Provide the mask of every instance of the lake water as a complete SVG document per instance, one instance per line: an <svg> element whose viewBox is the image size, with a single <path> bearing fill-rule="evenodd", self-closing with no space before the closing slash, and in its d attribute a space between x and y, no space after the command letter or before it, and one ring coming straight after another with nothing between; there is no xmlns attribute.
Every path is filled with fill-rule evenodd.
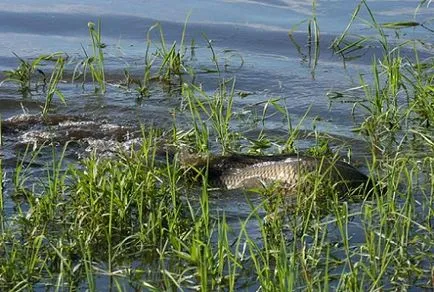
<svg viewBox="0 0 434 292"><path fill-rule="evenodd" d="M169 44L180 40L184 21L189 16L187 28L187 45L194 38L196 45L195 64L197 68L213 68L204 34L210 40L221 61L228 64L226 76L236 76L236 89L250 94L243 98L239 97L235 100L235 111L241 114L253 108L261 110L267 100L278 97L286 107L295 125L309 109L307 117L303 122L302 129L308 132L316 130L339 139L335 146L347 145L352 147L355 161L362 165L367 152L361 137L352 131L355 125L354 120L362 118L361 113L351 114L352 103L330 103L326 92L339 92L359 85L359 75L370 72L373 55L381 55L381 49L375 46L359 58L344 64L341 58L328 49L329 45L345 28L358 1L337 0L317 2L316 12L320 29L320 53L317 67L313 74L307 46L307 19L312 16L312 3L306 0L220 0L148 1L144 0L114 1L32 1L2 0L0 4L0 71L16 68L18 61L13 53L24 59L60 51L65 52L73 60L83 57L83 47L90 52L87 22L101 20L108 82L115 84L123 78L123 72L126 68L133 74L142 74L146 34L149 28L157 21L161 23ZM115 86L110 86L104 96L94 94L91 85L87 84L84 91L79 84L61 84L60 88L66 97L66 106L56 99L54 113L62 115L83 115L88 119L116 126L151 125L161 128L170 128L173 122L173 112L179 109L179 99L158 86L151 88L150 97L138 102L135 92L127 93ZM434 15L434 6L421 8L415 17L415 11L418 1L377 0L368 2L379 23L399 21L423 21ZM0 88L0 113L2 120L24 113L39 113L44 100L44 94L36 94L30 98L23 98L15 86L5 82ZM19 159L27 128L17 134L11 135L5 134L1 152L7 172L7 182L11 182L11 173ZM236 222L238 217L249 214L250 207L236 195L216 198L214 204ZM285 123L280 117L270 116L266 123L267 130L276 136L283 135ZM217 84L217 75L202 72L197 78L206 90L213 93ZM401 38L416 37L422 39L428 37L426 30L419 27L401 31ZM288 32L298 23L302 23L293 35L302 50L300 54L288 36ZM351 30L356 34L370 34L369 29L358 21ZM81 156L83 149L78 147L68 154L67 161L72 163ZM6 213L13 214L13 203L7 199L12 189L6 189ZM188 130L188 122L180 118L180 125ZM309 142L300 141L300 148L310 146ZM249 130L253 136L259 132L258 128ZM420 53L422 57L430 54L421 48ZM42 158L50 161L51 152ZM71 65L65 75L72 75ZM368 20L366 11L361 15ZM158 34L153 34L154 39L158 41ZM235 126L243 130L242 124ZM47 130L36 127L40 131Z"/></svg>
<svg viewBox="0 0 434 292"><path fill-rule="evenodd" d="M138 73L142 71L146 32L157 21L161 22L169 43L180 40L183 23L189 14L187 40L194 39L198 47L196 54L198 66L212 67L209 52L202 34L206 35L221 58L229 59L229 68L237 78L236 88L251 93L246 99L236 101L239 107L255 104L275 97L284 99L295 123L311 105L310 116L322 118L317 124L320 131L353 137L350 129L354 126L350 114L351 104L335 104L330 108L326 93L330 91L341 91L358 85L358 75L369 71L372 58L376 51L379 56L382 52L375 48L345 67L341 59L335 56L327 49L331 42L346 27L357 2L339 1L321 1L316 8L321 34L321 41L319 62L313 79L309 62L298 53L288 36L289 30L312 15L312 6L310 1L97 1L37 1L5 1L0 4L0 71L15 68L18 62L12 52L25 59L59 51L67 53L72 60L81 58L83 54L82 45L90 52L87 22L101 19L103 39L105 45L107 79L120 80L125 69ZM57 113L88 113L94 118L111 118L113 111L117 113L115 121L120 124L129 121L151 123L161 126L172 122L171 118L160 114L178 105L165 97L165 93L156 89L146 103L138 104L134 97L111 87L104 98L97 98L75 86L62 86L68 101L66 107L58 104ZM406 21L414 19L415 1L370 1L370 8L375 11L378 22ZM25 107L30 113L39 112L41 96L23 100L7 83L0 88L0 115L5 118L21 113ZM302 53L307 56L306 40L307 23L302 23L293 37L302 48ZM204 74L198 78L206 89L215 90L216 77ZM424 37L425 29L406 29L402 35ZM368 28L359 22L354 25L352 33L369 33ZM432 8L420 8L417 20L427 18L432 12ZM244 62L239 71L240 56ZM366 11L361 16L367 18ZM229 49L231 53L222 53Z"/></svg>
<svg viewBox="0 0 434 292"><path fill-rule="evenodd" d="M251 104L274 97L287 99L289 112L297 115L304 114L308 106L312 105L312 116L317 115L329 122L323 125L326 131L349 134L349 130L353 125L346 114L348 106L342 107L337 105L329 110L326 92L346 89L356 84L359 74L368 71L375 48L345 68L342 61L326 48L345 27L357 2L339 1L321 1L316 7L321 34L321 45L320 60L313 80L308 62L302 60L288 37L288 31L294 26L310 17L312 13L311 1L305 1L130 1L80 1L4 1L0 5L0 70L15 68L18 60L12 53L26 59L58 51L66 52L71 58L83 56L82 45L90 51L87 23L101 19L108 74L113 80L120 77L125 67L134 72L141 72L147 31L157 20L162 23L168 42L180 39L183 21L190 15L187 28L188 40L194 39L199 47L197 64L210 65L209 56L202 34L206 34L217 52L232 50L244 60L244 66L235 72L238 89L254 93L240 104ZM376 14L378 22L407 21L414 18L415 1L370 1L370 7ZM103 101L107 107L95 115L111 114L114 109L127 114L121 118L128 119L132 110L140 116L140 110L132 97L114 90L106 95ZM66 96L72 100L67 107L60 107L58 111L67 111L73 113L84 110L90 112L101 106L97 101L73 87L69 86L63 90L70 91ZM21 112L21 106L14 106L12 101L20 100L6 85L0 88L2 100L0 114L5 118ZM299 27L295 37L306 54L306 22ZM213 90L215 76L204 76L202 81L205 87ZM369 33L367 28L359 23L354 27L353 33ZM432 13L432 8L420 9L420 18L424 19ZM422 36L427 31L409 29L405 34ZM233 56L230 69L237 68L240 60ZM33 101L28 104L29 111L37 111L38 107ZM165 97L156 93L149 103Z"/></svg>

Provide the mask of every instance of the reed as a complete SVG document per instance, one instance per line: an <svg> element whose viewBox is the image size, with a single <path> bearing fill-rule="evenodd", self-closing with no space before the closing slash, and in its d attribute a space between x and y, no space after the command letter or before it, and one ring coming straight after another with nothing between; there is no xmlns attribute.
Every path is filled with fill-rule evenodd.
<svg viewBox="0 0 434 292"><path fill-rule="evenodd" d="M56 94L65 105L65 97L62 92L58 89L58 85L61 80L62 80L64 70L65 60L62 56L59 56L55 64L49 80L47 84L45 103L43 108L42 111L42 115L46 115L48 114L54 95L55 97Z"/></svg>
<svg viewBox="0 0 434 292"><path fill-rule="evenodd" d="M220 144L222 153L225 154L232 148L235 140L236 134L231 128L231 124L233 112L233 103L235 84L235 79L233 79L230 89L227 86L228 81L223 80L214 95L210 95L198 86L184 84L183 89L183 95L186 99L188 104L195 129L196 140L198 143L199 149L206 150L208 149L208 138L210 134L216 135L216 142ZM208 126L208 122L213 131L214 132L209 133Z"/></svg>
<svg viewBox="0 0 434 292"><path fill-rule="evenodd" d="M106 90L106 85L104 63L104 51L103 51L106 46L106 44L102 42L102 29L101 20L98 20L97 26L94 22L88 22L88 27L89 35L91 42L92 50L93 54L90 56L82 45L82 49L85 56L84 59L77 63L74 69L72 77L73 82L81 78L82 80L82 86L83 88L86 81L88 71L90 73L94 87L95 93L99 93L104 94Z"/></svg>
<svg viewBox="0 0 434 292"><path fill-rule="evenodd" d="M0 83L0 87L3 83L8 82L14 83L19 86L19 90L23 97L28 97L41 88L45 88L47 84L46 73L40 68L47 64L55 62L57 67L58 59L65 58L64 53L60 52L49 54L43 54L32 60L24 60L14 53L19 61L18 67L14 70L8 70L3 72L5 77Z"/></svg>
<svg viewBox="0 0 434 292"><path fill-rule="evenodd" d="M310 68L311 72L312 79L315 79L315 72L319 61L320 51L320 27L318 21L316 9L317 5L317 1L315 0L312 3L312 16L306 20L304 20L297 24L292 26L291 30L287 33L291 42L294 46L300 56L303 60L308 60L308 64ZM293 35L298 29L301 24L307 24L307 39L306 44L307 50L306 54L303 50L303 45L300 45L295 39Z"/></svg>

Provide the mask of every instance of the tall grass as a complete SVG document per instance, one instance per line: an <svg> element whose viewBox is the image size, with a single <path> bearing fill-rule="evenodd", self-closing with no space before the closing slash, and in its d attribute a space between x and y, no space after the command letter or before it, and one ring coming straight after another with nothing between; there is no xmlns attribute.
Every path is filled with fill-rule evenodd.
<svg viewBox="0 0 434 292"><path fill-rule="evenodd" d="M93 55L89 56L85 48L82 45L82 48L85 58L76 65L73 72L72 80L74 81L82 77L82 87L85 84L88 71L90 73L94 87L95 93L100 93L104 94L106 90L106 85L104 63L104 52L103 50L106 46L106 44L102 42L102 29L101 20L98 20L97 26L92 22L88 22L88 26L89 36L90 37Z"/></svg>
<svg viewBox="0 0 434 292"><path fill-rule="evenodd" d="M46 91L46 95L45 104L43 108L42 113L44 116L47 115L51 105L53 97L57 95L64 104L65 102L65 98L63 94L58 88L58 83L62 80L64 69L65 59L61 56L59 56L56 62L53 70L50 77Z"/></svg>
<svg viewBox="0 0 434 292"><path fill-rule="evenodd" d="M95 25L92 21L88 23L89 33L92 43L93 57L89 63L90 73L95 84L95 82L100 86L94 90L99 90L104 94L106 90L105 80L104 61L104 56L103 49L105 48L105 44L102 42L101 31L102 27L101 26L101 20L98 20L98 24L95 30Z"/></svg>
<svg viewBox="0 0 434 292"><path fill-rule="evenodd" d="M372 81L367 82L361 73L360 78L360 86L352 89L356 92L361 88L364 92L364 96L358 98L350 97L356 108L360 108L366 113L366 117L358 129L369 139L374 148L381 152L393 152L395 148L407 139L402 140L402 135L407 136L408 130L416 127L423 126L427 129L431 127L432 121L432 106L431 101L433 80L430 73L432 65L430 60L420 60L417 48L419 40L400 40L398 33L394 37L385 32L385 29L400 29L408 27L412 27L411 23L401 22L381 24L377 22L373 12L365 1L360 1L353 14L347 27L341 35L335 39L331 46L334 51L345 59L350 58L359 51L363 52L368 45L377 45L381 50L382 54L373 58L371 71ZM367 12L370 18L368 24L373 31L372 35L363 36L351 35L351 26L360 20L359 15L363 11ZM401 50L414 47L414 57L403 56ZM329 95L332 100L345 99L345 94Z"/></svg>
<svg viewBox="0 0 434 292"><path fill-rule="evenodd" d="M290 40L303 60L307 59L309 66L311 70L311 75L314 80L315 78L315 72L319 61L320 49L320 27L318 22L317 11L316 13L317 1L315 0L312 3L312 16L306 20L304 20L297 24L292 27L288 34ZM293 35L300 25L306 23L307 21L307 42L306 44L308 53L304 54L302 47L295 39Z"/></svg>
<svg viewBox="0 0 434 292"><path fill-rule="evenodd" d="M4 71L5 78L0 82L0 86L6 82L11 82L16 84L19 86L19 90L23 97L28 97L41 88L45 88L46 85L50 86L52 80L47 82L46 75L42 68L50 63L55 63L55 67L58 67L58 62L65 59L64 54L65 53L59 52L48 54L49 55L43 54L32 60L25 60L21 58L14 53L20 62L18 66L15 70L10 70Z"/></svg>
<svg viewBox="0 0 434 292"><path fill-rule="evenodd" d="M158 130L143 133L143 144L139 150L122 153L114 160L91 156L78 168L63 169L63 156L55 157L41 185L30 188L39 193L28 193L19 204L31 206L23 210L1 236L0 283L2 289L28 289L42 282L57 289L75 289L86 286L89 290L99 290L98 279L108 277L115 288L129 287L128 281L137 289L168 289L235 290L251 288L270 291L299 289L318 290L334 289L341 290L380 289L412 286L429 287L429 262L433 260L431 252L433 231L430 225L434 217L432 188L434 184L431 176L427 176L427 184L423 183L423 197L419 197L413 186L422 169L434 169L432 159L425 159L423 167L403 153L383 163L383 175L373 176L387 185L387 191L380 196L380 190L374 190L372 199L355 204L340 200L331 187L326 193L322 175L305 178L312 181L313 188L308 192L301 191L305 181L300 181L300 195L295 199L297 204L288 204L287 199L273 189L265 190L262 203L252 206L251 215L239 219L240 231L234 233L224 213L214 211L215 202L208 189L206 168L200 172L200 186L191 188L184 183L183 171L177 160L156 158ZM20 190L29 185L16 178ZM266 210L270 215L265 222L261 210ZM27 168L23 162L19 176L23 176ZM20 242L20 238L27 242L24 249ZM378 170L372 167L371 172L377 174ZM129 268L132 261L136 263L134 268ZM323 200L327 193L330 199ZM354 234L354 224L358 233Z"/></svg>
<svg viewBox="0 0 434 292"><path fill-rule="evenodd" d="M210 134L208 128L209 127L214 131L211 133L215 135L218 143L221 147L221 152L224 154L231 150L235 146L233 145L236 133L231 129L231 124L233 112L233 103L235 83L235 79L234 78L230 88L227 88L228 81L223 80L214 95L210 95L198 86L184 84L183 89L183 95L186 99L194 125L197 144L201 150L208 150L208 141Z"/></svg>

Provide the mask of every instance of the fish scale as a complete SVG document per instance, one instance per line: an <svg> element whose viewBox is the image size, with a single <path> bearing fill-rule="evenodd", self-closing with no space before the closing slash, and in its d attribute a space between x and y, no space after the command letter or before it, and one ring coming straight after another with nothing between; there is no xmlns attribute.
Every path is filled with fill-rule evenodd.
<svg viewBox="0 0 434 292"><path fill-rule="evenodd" d="M249 188L257 187L274 182L281 182L287 187L292 187L296 185L299 179L299 174L308 172L309 171L314 171L313 163L304 163L295 158L290 161L285 160L281 162L272 161L253 164L242 168L232 169L222 173L218 179L219 180L218 184L226 189Z"/></svg>
<svg viewBox="0 0 434 292"><path fill-rule="evenodd" d="M367 183L368 178L352 166L342 161L332 161L328 159L323 159L304 156L262 156L240 155L216 157L210 160L208 174L210 185L217 188L230 190L237 189L245 189L263 187L274 183L278 183L287 190L292 190L301 182L304 190L309 190L311 186L308 181L299 181L310 173L320 176L326 181L338 185L340 191L345 192Z"/></svg>

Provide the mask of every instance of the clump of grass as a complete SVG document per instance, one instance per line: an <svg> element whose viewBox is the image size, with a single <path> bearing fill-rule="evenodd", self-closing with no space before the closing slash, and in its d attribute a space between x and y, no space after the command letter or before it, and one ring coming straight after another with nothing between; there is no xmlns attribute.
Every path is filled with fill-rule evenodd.
<svg viewBox="0 0 434 292"><path fill-rule="evenodd" d="M361 1L356 8L347 27L341 35L335 40L331 46L336 53L342 55L344 59L358 51L366 50L365 45L370 44L378 44L382 50L382 57L374 57L372 64L372 82L367 82L364 77L360 74L360 87L353 88L354 91L364 89L364 97L351 96L351 102L354 102L355 108L360 108L366 112L366 118L357 129L368 138L375 149L381 152L391 151L402 142L399 136L406 134L409 129L420 126L430 127L432 123L432 80L430 72L432 67L430 60L421 61L416 50L418 40L405 40L398 42L385 33L384 29L400 29L404 27L411 27L410 23L379 24L365 0ZM369 24L376 34L372 36L351 36L350 31L352 24L358 20L358 15L363 8L367 11L370 18ZM416 58L403 57L401 53L402 48L407 47L413 43ZM346 100L345 94L332 94L328 97L332 100Z"/></svg>
<svg viewBox="0 0 434 292"><path fill-rule="evenodd" d="M104 94L106 90L105 72L104 65L104 54L103 49L107 46L102 41L102 37L101 32L102 28L101 24L101 20L99 20L97 26L93 22L89 22L88 25L89 34L91 41L93 55L90 57L84 47L82 47L85 57L83 60L76 65L72 77L73 81L82 78L82 87L86 81L87 73L89 71L93 81L95 93L101 92L100 93Z"/></svg>
<svg viewBox="0 0 434 292"><path fill-rule="evenodd" d="M191 72L186 66L185 61L186 48L185 43L185 37L189 15L187 17L183 27L181 38L179 45L174 41L171 46L167 45L163 29L160 23L157 23L150 28L147 35L147 48L146 59L148 54L148 49L151 44L150 32L157 28L159 32L159 44L156 51L155 56L160 59L158 75L161 80L172 84L177 77L181 85L182 81L182 75ZM146 60L145 71L145 79L150 76L149 73L149 66L153 63Z"/></svg>
<svg viewBox="0 0 434 292"><path fill-rule="evenodd" d="M48 55L41 55L32 61L25 60L17 56L20 61L20 64L16 70L5 71L6 78L0 83L0 85L6 82L12 82L19 85L19 90L23 97L27 97L40 88L42 88L45 93L45 103L41 114L46 115L50 108L54 96L56 95L60 98L62 102L66 102L64 96L58 88L58 84L62 79L64 70L65 62L67 58L64 53L58 52ZM48 63L54 63L49 80L41 68ZM40 78L35 78L38 74Z"/></svg>
<svg viewBox="0 0 434 292"><path fill-rule="evenodd" d="M58 83L62 80L64 69L65 61L63 57L59 56L56 62L53 70L50 77L46 91L46 98L44 107L42 111L43 116L47 115L52 102L53 96L57 95L64 104L65 102L65 98L63 94L58 88Z"/></svg>
<svg viewBox="0 0 434 292"><path fill-rule="evenodd" d="M31 61L22 59L14 53L14 54L18 59L20 63L17 69L4 71L5 79L0 82L0 86L6 82L10 82L18 84L20 93L25 97L29 96L40 88L44 88L47 84L46 74L44 72L41 68L49 63L53 62L57 63L60 59L64 59L63 54L64 53L58 52L53 54L45 55L41 55Z"/></svg>
<svg viewBox="0 0 434 292"><path fill-rule="evenodd" d="M312 1L312 16L308 19L303 21L292 27L288 34L290 40L303 60L308 59L309 66L311 70L311 75L314 80L315 78L315 71L318 64L320 52L320 28L316 12L316 8L317 4L316 0ZM307 57L304 53L301 46L297 42L294 38L293 35L300 25L306 23L307 21Z"/></svg>
<svg viewBox="0 0 434 292"><path fill-rule="evenodd" d="M186 34L189 15L188 15L184 23L184 24L179 45L175 40L169 47L162 25L158 22L152 25L148 30L146 36L146 48L144 58L144 73L142 78L140 79L132 77L126 69L125 72L127 87L131 85L136 85L135 89L141 98L148 96L149 92L150 82L153 80L158 80L170 86L178 84L181 86L184 75L189 75L190 77L194 77L195 71L192 67L188 65L186 61L188 57L186 43ZM190 60L194 58L194 49L195 43L193 39L191 42L190 55ZM158 41L153 40L152 35L154 31L158 31ZM158 67L157 72L153 72L153 67Z"/></svg>
<svg viewBox="0 0 434 292"><path fill-rule="evenodd" d="M152 255L166 240L174 241L185 236L188 218L182 214L177 185L179 173L176 165L155 166L155 153L154 136L152 132L144 138L144 142L140 151L122 154L117 162L92 157L83 162L82 169L74 168L67 170L62 168L63 154L60 158L53 157L53 168L47 171L47 177L44 181L23 196L24 202L17 202L17 207L20 211L17 219L12 221L13 227L7 229L0 241L0 248L3 255L0 266L9 269L14 265L21 268L10 272L8 277L2 269L0 284L3 288L21 285L28 288L40 281L45 281L45 275L58 275L55 285L59 288L69 283L66 287L74 287L85 279L89 288L95 287L95 277L98 273L98 267L95 263L100 261L104 262L108 273L114 273L127 254L133 255L144 252ZM23 189L29 169L20 164L17 169L17 182L19 189ZM32 244L24 253L18 251L18 238ZM81 261L73 262L78 257ZM23 204L29 207L21 208ZM19 283L24 278L25 282Z"/></svg>
<svg viewBox="0 0 434 292"><path fill-rule="evenodd" d="M218 89L214 95L209 95L202 89L194 85L189 85L185 83L183 87L183 95L186 99L193 121L197 143L196 143L200 150L208 150L208 139L210 134L208 128L208 122L214 134L221 147L221 152L224 154L233 149L236 135L230 127L233 113L232 111L235 83L235 79L234 79L231 86L228 91L227 85L228 81L222 81ZM204 121L203 115L206 119Z"/></svg>

